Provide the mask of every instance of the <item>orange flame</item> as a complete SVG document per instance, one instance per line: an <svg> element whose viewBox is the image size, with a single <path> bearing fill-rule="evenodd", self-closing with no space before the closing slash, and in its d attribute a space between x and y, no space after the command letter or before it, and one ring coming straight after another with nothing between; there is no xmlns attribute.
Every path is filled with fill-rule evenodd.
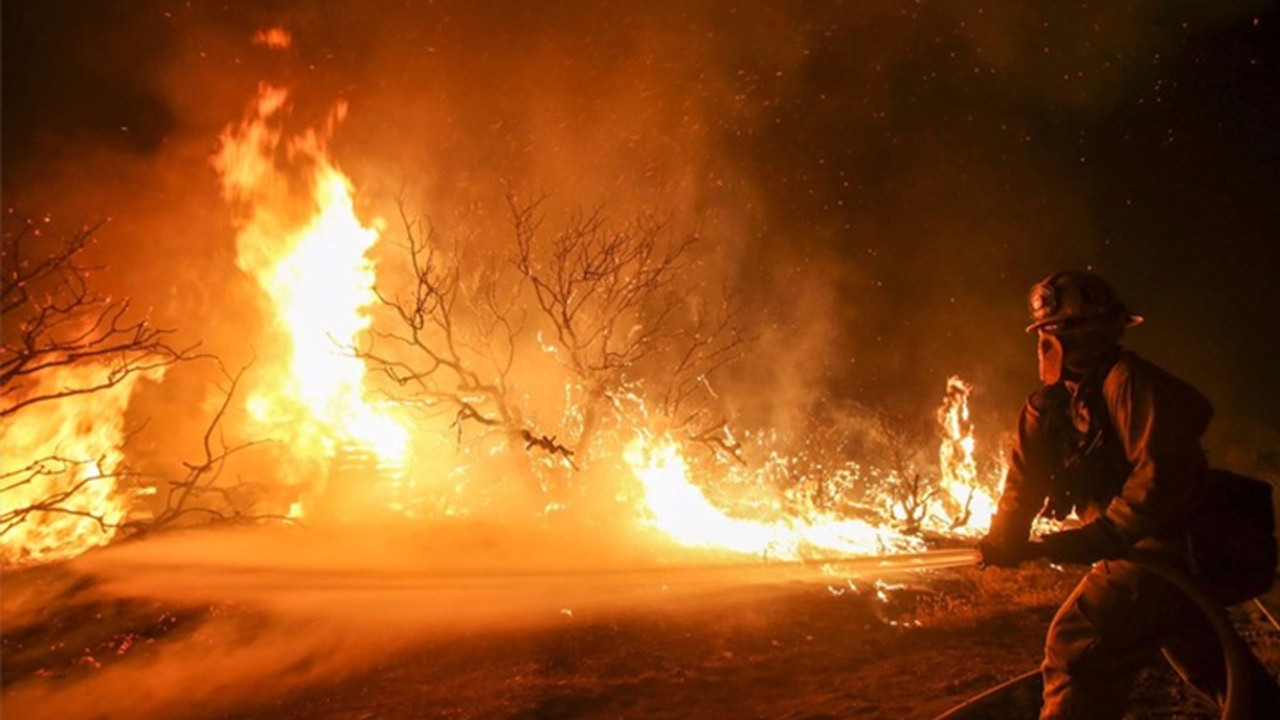
<svg viewBox="0 0 1280 720"><path fill-rule="evenodd" d="M938 420L944 434L939 449L942 488L946 494L943 500L944 523L951 525L949 529L964 534L979 534L989 527L996 508L996 501L989 487L985 487L980 479L975 454L976 443L968 402L972 387L958 376L948 378L943 405L938 410Z"/></svg>

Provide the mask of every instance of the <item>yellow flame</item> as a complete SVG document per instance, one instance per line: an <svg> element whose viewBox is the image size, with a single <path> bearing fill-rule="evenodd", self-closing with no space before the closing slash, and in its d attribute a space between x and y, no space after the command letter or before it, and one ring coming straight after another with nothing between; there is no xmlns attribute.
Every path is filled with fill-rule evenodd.
<svg viewBox="0 0 1280 720"><path fill-rule="evenodd" d="M924 547L923 539L897 531L882 517L872 522L802 505L786 513L779 501L761 511L759 505L744 513L751 517L733 516L712 502L691 477L690 468L676 439L642 433L629 443L623 457L641 486L643 513L648 523L679 544L691 547L720 549L784 559L799 559L832 554L849 555L871 555L919 550ZM946 396L937 416L944 435L939 449L942 497L934 501L922 527L931 533L966 536L981 534L989 527L996 503L988 483L979 474L974 454L976 446L967 400L972 387L956 376L949 379ZM750 486L765 487L768 464L747 478ZM895 501L886 495L882 504L890 509ZM786 462L773 455L771 461Z"/></svg>
<svg viewBox="0 0 1280 720"><path fill-rule="evenodd" d="M669 438L652 438L642 435L630 443L623 457L642 486L644 506L652 526L682 545L701 548L715 548L781 559L799 559L827 553L870 555L917 550L924 546L920 540L868 522L817 511L800 516L763 520L732 517L714 505L689 478L689 469L677 442Z"/></svg>
<svg viewBox="0 0 1280 720"><path fill-rule="evenodd" d="M120 487L117 475L124 457L120 450L125 438L124 414L137 381L144 377L159 378L161 370L126 375L114 386L69 398L32 405L0 425L0 513L7 514L57 499L55 512L36 510L8 529L0 539L0 557L6 563L20 564L69 558L111 541L129 511L130 495ZM96 387L106 382L110 367L84 363L44 371L29 391L34 396L49 396L71 388Z"/></svg>
<svg viewBox="0 0 1280 720"><path fill-rule="evenodd" d="M369 309L377 300L373 289L375 273L368 253L381 236L380 223L364 224L355 213L352 184L330 159L324 141L346 108L337 105L325 133L309 130L286 141L281 126L288 107L288 91L264 83L244 122L223 131L221 149L213 161L221 176L224 196L241 210L237 225L237 263L269 297L274 316L288 337L290 357L286 368L255 389L246 403L251 415L274 435L286 437L298 454L331 455L338 446L360 445L375 452L382 463L403 466L408 450L409 434L395 417L366 398L364 362L351 352L370 323Z"/></svg>

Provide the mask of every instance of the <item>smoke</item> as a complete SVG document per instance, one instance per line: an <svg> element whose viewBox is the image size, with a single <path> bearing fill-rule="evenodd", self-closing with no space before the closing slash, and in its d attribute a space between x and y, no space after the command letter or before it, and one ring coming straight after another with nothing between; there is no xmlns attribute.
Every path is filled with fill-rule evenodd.
<svg viewBox="0 0 1280 720"><path fill-rule="evenodd" d="M1003 426L1036 379L1022 329L1024 288L1055 269L1091 265L1109 276L1152 320L1145 345L1234 411L1272 419L1274 412L1250 406L1247 386L1275 387L1265 338L1187 306L1186 297L1214 297L1252 255L1199 276L1175 264L1187 255L1154 250L1176 241L1176 223L1160 220L1177 200L1134 191L1145 181L1120 172L1170 120L1157 109L1188 73L1186 57L1226 31L1238 33L1267 3L1176 4L1156 1L1082 8L1021 1L981 7L891 2L765 5L661 2L645 4L375 1L339 7L325 2L172 3L117 0L108 3L22 2L5 5L5 203L70 224L110 216L100 248L113 290L142 300L157 317L238 367L262 349L245 344L265 324L257 291L235 267L233 231L209 161L219 130L237 119L263 79L293 88L297 126L314 125L340 100L351 108L333 143L337 162L356 181L363 213L395 218L397 202L488 252L501 253L511 237L504 196L549 194L550 228L574 208L600 206L620 220L646 209L671 217L673 231L699 234L698 279L708 297L734 291L758 343L746 360L721 379L724 393L749 424L788 423L828 397L919 408L931 406L946 377L956 372L976 384L975 404ZM1214 212L1238 229L1275 227L1271 211L1224 200ZM288 30L294 42L283 52L250 43L253 33L275 25ZM174 375L165 383L184 405L208 405L198 383ZM1154 265L1189 289L1176 295L1146 277ZM1222 366L1248 367L1254 380L1228 380ZM1185 337L1211 337L1207 351ZM1180 126L1203 136L1209 123Z"/></svg>
<svg viewBox="0 0 1280 720"><path fill-rule="evenodd" d="M874 2L804 3L366 0L360 3L130 0L6 0L4 7L3 193L7 207L70 228L107 217L95 252L104 292L135 298L134 307L237 368L273 351L260 289L235 266L235 230L211 162L221 130L241 118L263 80L291 88L293 127L315 127L341 100L349 109L332 142L336 162L354 181L362 215L396 219L398 202L480 256L508 253L512 234L504 196L547 197L549 230L575 209L599 207L623 223L645 209L669 218L672 235L698 234L692 286L709 304L730 293L757 343L716 382L720 395L746 426L796 429L823 403L845 400L876 406L932 409L952 373L972 381L979 432L1005 427L1036 381L1033 351L1024 334L1024 293L1030 283L1060 268L1091 266L1108 276L1149 321L1132 336L1138 348L1206 389L1221 411L1280 427L1277 335L1265 329L1273 307L1277 106L1271 89L1280 60L1259 38L1280 20L1271 2L1048 4L1031 0L985 4ZM213 709L229 686L327 682L418 642L480 627L561 622L562 611L660 602L661 583L569 583L570 590L484 578L459 595L430 578L461 567L527 568L578 558L583 566L628 567L637 556L592 536L540 544L512 528L477 536L446 526L447 543L366 533L318 540L255 533L126 546L82 561L105 597L142 596L198 605L230 597L253 612L209 617L199 632L137 661L113 665L72 691L37 682L5 693L11 713L72 718L111 694L115 716L179 715L198 702ZM156 419L129 447L134 459L171 465L199 455L204 426L217 408L216 367L172 373L138 399L133 426ZM300 485L314 469L287 464L288 447L266 446L237 470L250 478L289 468ZM284 51L252 44L253 33L278 25L293 37ZM214 656L200 637L239 638Z"/></svg>

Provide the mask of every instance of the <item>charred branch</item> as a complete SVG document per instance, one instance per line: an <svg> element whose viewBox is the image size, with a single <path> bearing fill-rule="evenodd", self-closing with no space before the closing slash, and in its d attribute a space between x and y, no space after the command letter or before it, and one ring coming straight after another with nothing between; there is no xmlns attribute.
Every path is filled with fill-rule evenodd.
<svg viewBox="0 0 1280 720"><path fill-rule="evenodd" d="M520 424L520 414L510 399L509 377L515 363L516 340L524 328L524 313L517 307L516 298L495 264L473 263L479 267L468 267L464 251L456 246L446 253L434 228L408 216L402 202L400 210L404 239L400 246L407 261L409 282L393 291L374 289L383 307L389 311L392 322L376 324L363 345L349 349L388 381L388 394L404 406L452 416L461 441L462 427L466 422L504 431L515 437L526 430Z"/></svg>
<svg viewBox="0 0 1280 720"><path fill-rule="evenodd" d="M92 289L89 276L96 269L79 261L99 226L85 227L68 238L50 238L31 220L13 219L6 226L2 249L4 273L2 311L3 344L0 348L0 420L8 419L35 405L66 400L111 389L137 373L144 373L198 357L195 346L177 349L168 342L173 331L155 327L146 318L134 318L129 299L118 300ZM75 381L48 382L59 370L93 368L94 372L78 373Z"/></svg>
<svg viewBox="0 0 1280 720"><path fill-rule="evenodd" d="M104 531L117 527L117 521L110 519L104 514L77 505L74 501L92 485L115 480L122 477L121 473L101 471L105 458L72 458L53 454L31 461L21 469L0 473L0 496L33 485L54 485L37 498L0 512L0 538L5 536L35 515L44 514L58 514L78 516L92 520ZM67 483L49 483L59 478L76 478Z"/></svg>
<svg viewBox="0 0 1280 720"><path fill-rule="evenodd" d="M672 324L668 322L678 306L678 296L668 291L682 268L682 259L696 241L694 236L665 244L666 222L644 213L623 228L610 228L601 209L572 215L566 225L543 247L538 241L538 231L542 224L541 199L522 206L513 196L508 196L517 247L516 266L532 287L538 307L548 319L576 374L608 386L616 384L624 371L653 351L657 343L668 335Z"/></svg>
<svg viewBox="0 0 1280 720"><path fill-rule="evenodd" d="M638 380L648 397L667 418L683 417L685 430L704 441L716 436L724 422L717 417L708 376L740 357L748 338L741 330L731 295L715 313L691 312L691 294L680 284L691 267L688 255L698 240L696 235L673 238L666 221L646 213L621 226L612 225L600 209L571 214L564 227L547 239L542 237L544 197L523 204L511 195L507 197L516 246L515 265L532 291L537 308L548 323L568 368L586 390L583 431L576 445L581 452L588 444L609 397L630 392ZM717 447L736 456L736 451L725 441Z"/></svg>
<svg viewBox="0 0 1280 720"><path fill-rule="evenodd" d="M883 409L876 409L874 415L880 439L888 455L889 495L903 514L904 528L907 532L919 532L932 503L941 491L937 480L916 470L915 459L929 434L921 423L912 421Z"/></svg>
<svg viewBox="0 0 1280 720"><path fill-rule="evenodd" d="M243 482L230 486L220 484L228 459L233 455L268 441L257 440L228 444L221 425L246 368L243 367L233 374L221 370L228 383L223 393L222 400L206 426L201 443L202 457L194 461L182 461L187 473L183 479L168 481L164 508L149 521L128 523L123 527L127 531L140 534L153 532L175 524L182 518L194 514L205 514L213 521L233 521L290 520L284 516L247 513L237 508L232 494L246 486ZM214 497L213 505L207 500Z"/></svg>
<svg viewBox="0 0 1280 720"><path fill-rule="evenodd" d="M567 447L557 442L555 436L537 436L525 429L520 435L525 442L525 449L529 450L536 447L554 456L562 456L568 464L576 470L577 466L573 461L574 451Z"/></svg>

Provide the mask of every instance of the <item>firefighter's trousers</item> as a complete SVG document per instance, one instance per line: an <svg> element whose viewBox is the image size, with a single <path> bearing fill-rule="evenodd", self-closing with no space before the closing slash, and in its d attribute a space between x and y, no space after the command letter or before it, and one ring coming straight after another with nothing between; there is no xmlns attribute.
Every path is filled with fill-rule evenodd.
<svg viewBox="0 0 1280 720"><path fill-rule="evenodd" d="M1097 562L1058 611L1048 632L1042 670L1045 688L1041 720L1114 720L1122 717L1130 691L1140 669L1161 651L1181 675L1220 706L1226 699L1226 679L1222 649L1204 614L1178 589L1156 575L1126 561ZM1280 691L1264 667L1251 655L1253 694L1255 698L1255 718L1280 718Z"/></svg>

